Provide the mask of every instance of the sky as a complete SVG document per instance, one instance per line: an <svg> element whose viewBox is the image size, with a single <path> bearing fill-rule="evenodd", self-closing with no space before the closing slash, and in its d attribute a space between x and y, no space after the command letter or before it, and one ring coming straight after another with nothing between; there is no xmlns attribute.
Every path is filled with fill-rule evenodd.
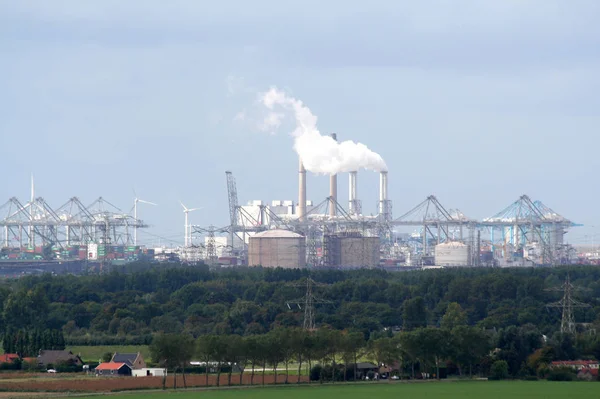
<svg viewBox="0 0 600 399"><path fill-rule="evenodd" d="M75 195L87 204L102 196L126 212L132 210L134 194L159 206L139 205L139 217L152 226L139 237L148 244L183 242L184 216L179 201L190 207L204 207L190 214L191 224L224 226L229 223L225 171L230 169L236 178L240 204L253 200L297 200L297 157L293 150L292 125L282 124L277 131L266 132L255 123L262 118L257 96L274 85L303 102L317 117L321 133L337 132L339 139L362 142L381 155L389 168L389 192L395 217L401 215L433 193L447 208L457 208L472 219L493 216L525 193L585 227L573 229L565 238L572 243L600 242L596 175L599 168L600 50L600 2L592 0L533 0L317 1L287 2L266 0L203 2L191 0L88 0L0 0L0 156L4 169L0 193L0 205L13 196L28 201L31 172L35 175L36 193L57 208ZM366 213L375 213L378 196L378 175L372 171L360 171L358 192ZM310 174L308 180L308 198L320 203L328 194L328 178ZM347 175L339 176L339 202L347 202Z"/></svg>

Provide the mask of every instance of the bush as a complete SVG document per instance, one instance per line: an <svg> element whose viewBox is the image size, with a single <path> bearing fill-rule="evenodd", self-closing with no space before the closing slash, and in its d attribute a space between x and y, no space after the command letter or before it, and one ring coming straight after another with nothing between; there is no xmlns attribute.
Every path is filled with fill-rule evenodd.
<svg viewBox="0 0 600 399"><path fill-rule="evenodd" d="M310 371L310 380L313 381L318 381L321 379L322 367L322 366L318 364L314 366L313 366L311 370Z"/></svg>
<svg viewBox="0 0 600 399"><path fill-rule="evenodd" d="M562 367L556 368L550 370L547 376L547 381L573 381L576 379L576 375L572 369L567 367Z"/></svg>
<svg viewBox="0 0 600 399"><path fill-rule="evenodd" d="M0 363L0 370L21 370L22 366L22 363L20 359L17 359L11 362Z"/></svg>
<svg viewBox="0 0 600 399"><path fill-rule="evenodd" d="M507 378L508 376L508 364L507 362L503 360L499 360L494 362L491 367L490 375L489 379L494 380L502 380Z"/></svg>

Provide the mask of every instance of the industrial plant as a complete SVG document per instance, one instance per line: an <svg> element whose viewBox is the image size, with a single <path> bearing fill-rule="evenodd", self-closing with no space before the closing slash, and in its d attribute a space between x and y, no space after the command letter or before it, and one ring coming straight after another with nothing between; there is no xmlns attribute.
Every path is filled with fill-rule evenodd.
<svg viewBox="0 0 600 399"><path fill-rule="evenodd" d="M0 265L54 263L65 267L82 261L100 264L120 264L139 260L199 262L225 266L240 265L293 268L384 268L390 270L404 270L412 268L474 266L491 267L530 266L547 266L578 263L574 248L563 241L569 228L576 225L541 202L523 195L506 208L491 217L480 220L471 219L456 209L447 209L435 196L430 195L412 209L394 219L392 202L388 195L388 170L379 171L378 214L363 215L359 191L359 172L355 170L346 173L349 183L348 201L342 201L337 188L338 172L329 176L329 192L319 203L307 199L306 170L300 158L298 174L298 200L249 201L247 205L239 205L235 179L231 171L225 172L229 207L229 222L221 227L192 225L188 213L197 209L184 206L184 242L177 248L143 248L137 244L137 231L149 226L138 217L138 203L154 204L135 197L131 213L124 212L101 197L86 207L76 196L55 210L41 197L35 197L33 187L30 201L23 203L13 196L1 207L2 247L0 254Z"/></svg>
<svg viewBox="0 0 600 399"><path fill-rule="evenodd" d="M191 244L185 251L188 256L208 262L229 265L261 265L267 267L288 267L379 268L403 270L407 268L476 266L488 267L572 265L578 261L573 247L564 242L564 236L573 223L539 201L534 201L524 194L505 209L491 217L481 220L470 219L457 209L446 209L435 196L431 195L412 209L395 219L392 214L392 202L388 196L388 171L379 172L378 215L363 215L358 192L358 171L348 172L349 190L346 206L342 205L337 189L338 174L329 175L329 194L316 204L307 199L306 171L300 159L298 201L275 200L268 203L261 200L248 201L248 205L239 205L236 185L232 172L226 171L229 205L229 224L220 228L191 226L192 235L201 240Z"/></svg>
<svg viewBox="0 0 600 399"><path fill-rule="evenodd" d="M532 266L549 266L578 263L574 248L564 242L564 236L575 224L541 202L523 195L506 208L491 217L480 220L471 219L456 209L448 209L432 194L412 209L394 219L392 202L388 195L388 170L379 171L378 214L363 215L359 191L359 174L357 170L346 173L349 183L348 201L342 201L337 188L338 173L329 175L329 193L319 202L307 200L306 170L300 158L298 174L298 200L249 201L247 205L239 205L235 179L231 170L225 173L229 206L229 222L222 227L192 225L188 213L197 209L184 206L184 242L177 248L143 248L137 244L137 231L149 226L138 217L138 203L154 204L135 197L131 213L124 212L101 197L86 207L76 196L55 210L41 197L35 197L33 189L30 201L23 203L13 196L1 207L2 247L0 254L0 265L54 263L64 267L82 261L101 264L120 264L139 260L199 262L225 266L240 265L293 268L383 268L391 270L404 270L411 268L476 266L489 267Z"/></svg>
<svg viewBox="0 0 600 399"><path fill-rule="evenodd" d="M32 265L49 264L70 265L84 262L103 266L140 260L195 263L199 262L224 266L240 265L293 268L383 268L391 270L405 270L413 268L474 266L479 267L550 266L580 262L573 247L565 243L564 236L575 224L538 200L522 195L506 208L482 221L470 218L457 209L446 208L434 195L428 196L413 208L397 217L393 216L393 204L388 194L389 172L383 157L362 144L351 141L339 142L336 134L321 135L316 126L317 117L300 101L274 88L262 95L262 103L270 113L262 127L278 126L285 113L275 113L276 107L293 114L297 129L293 132L295 150L298 155L298 200L254 200L240 206L235 179L231 171L225 171L229 214L227 223L219 226L201 226L190 223L188 214L198 209L181 204L184 215L184 239L182 245L174 248L141 248L137 241L138 230L149 226L138 217L138 204L157 205L135 197L132 212L124 212L101 197L87 207L75 196L55 210L43 198L34 196L33 179L30 201L23 203L13 196L0 208L1 241L0 266L20 264ZM379 193L367 193L368 198L378 198L377 214L366 214L363 210L359 189L359 171L379 174ZM329 176L329 193L310 193L321 200L314 202L308 199L307 172ZM347 177L349 190L347 199L338 194L338 180Z"/></svg>

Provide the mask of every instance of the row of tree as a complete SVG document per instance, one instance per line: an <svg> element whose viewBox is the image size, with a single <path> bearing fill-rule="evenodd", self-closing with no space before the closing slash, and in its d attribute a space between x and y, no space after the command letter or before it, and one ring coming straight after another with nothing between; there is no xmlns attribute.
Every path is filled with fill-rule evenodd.
<svg viewBox="0 0 600 399"><path fill-rule="evenodd" d="M218 387L222 371L226 369L228 385L232 383L232 374L238 371L240 385L245 372L250 374L250 384L254 384L256 373L262 373L262 384L266 370L272 370L277 382L278 369L285 367L284 383L288 383L291 363L295 363L295 374L301 376L306 365L311 372L309 380L338 381L356 380L359 375L356 365L367 360L403 378L419 378L425 374L439 378L441 367L451 374L472 376L474 372L495 379L505 378L509 376L528 378L544 378L549 374L549 362L568 356L569 336L546 342L540 332L530 328L502 331L498 334L462 324L461 319L449 309L442 328L427 327L394 334L388 333L366 340L361 332L324 329L308 331L297 328L278 328L266 334L245 336L233 335L205 335L195 339L187 334L158 334L150 347L153 360L176 374L181 370L185 386L185 373L192 359L202 362L208 387L210 370L216 374ZM295 381L303 380L299 377Z"/></svg>
<svg viewBox="0 0 600 399"><path fill-rule="evenodd" d="M584 358L600 358L600 338L596 335L565 335L557 333L549 338L531 323L518 327L512 326L498 331L468 325L467 315L458 303L449 303L438 327L423 327L395 333L390 329L373 334L367 340L361 331L323 328L310 332L299 328L276 328L268 333L248 336L208 334L195 338L188 334L157 334L150 347L154 361L174 371L184 370L191 359L199 360L207 364L215 363L215 370L219 376L223 365L238 365L241 375L247 367L251 369L251 384L254 380L255 370L262 370L263 374L270 367L277 376L277 368L284 364L286 371L284 381L288 381L290 363L298 363L298 375L306 364L312 371L314 362L320 364L319 372L312 379L344 380L357 377L355 366L359 361L367 359L377 364L395 368L399 375L415 378L417 372L426 372L439 377L441 367L459 375L478 373L496 378L507 376L546 378L550 361ZM229 367L228 378L230 384L233 367ZM206 367L207 383L210 368Z"/></svg>
<svg viewBox="0 0 600 399"><path fill-rule="evenodd" d="M264 375L267 370L273 370L276 382L279 367L285 367L285 383L288 383L291 363L297 364L297 376L301 375L304 366L314 371L314 364L319 364L317 376L313 374L312 379L337 381L341 380L356 379L358 375L357 364L365 360L393 369L399 375L416 378L416 372L428 372L439 377L441 367L446 367L447 360L458 366L459 375L468 368L469 374L491 351L491 338L481 329L465 326L457 326L452 329L427 327L393 335L385 335L365 341L363 333L358 332L323 329L308 331L297 328L278 328L266 334L242 337L238 335L211 335L201 336L196 339L186 334L158 334L150 347L153 361L177 373L178 369L183 372L185 385L185 371L192 359L204 363L207 386L211 364L216 373L218 386L223 365L227 365L229 386L235 369L239 370L241 382L244 371L251 373L250 383L254 385L254 378L257 371Z"/></svg>
<svg viewBox="0 0 600 399"><path fill-rule="evenodd" d="M116 342L145 343L155 333L185 333L196 337L209 334L258 335L276 328L302 326L303 310L287 306L287 301L304 296L301 282L309 275L307 270L268 269L244 267L213 271L205 267L162 267L132 271L113 271L107 274L83 276L34 276L0 282L0 332L8 326L27 329L62 329L69 344L108 344ZM574 284L587 288L578 292L577 300L590 304L589 308L574 309L576 321L600 328L600 268L588 267L520 269L462 268L397 273L374 270L339 271L335 270L310 270L311 278L325 285L318 288L318 295L331 304L318 306L316 324L340 330L349 329L362 332L366 338L387 328L399 328L408 331L429 326L438 327L449 303L458 302L464 310L468 324L487 329L501 329L532 324L549 337L560 328L560 311L546 311L546 305L559 299L560 293L547 292L547 288L559 287L569 272Z"/></svg>
<svg viewBox="0 0 600 399"><path fill-rule="evenodd" d="M32 330L20 329L16 330L9 328L2 334L2 346L5 353L17 353L21 358L26 357L33 357L37 356L40 350L61 350L65 349L65 340L61 330L36 329Z"/></svg>

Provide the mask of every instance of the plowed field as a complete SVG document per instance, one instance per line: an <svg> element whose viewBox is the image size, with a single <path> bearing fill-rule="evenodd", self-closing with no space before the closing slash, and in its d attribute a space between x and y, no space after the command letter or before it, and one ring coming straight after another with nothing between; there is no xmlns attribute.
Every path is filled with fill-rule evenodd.
<svg viewBox="0 0 600 399"><path fill-rule="evenodd" d="M161 388L163 383L163 377L94 377L82 376L78 378L69 378L59 375L49 377L45 375L9 374L0 376L0 391L5 392L101 392L144 389ZM187 387L199 387L206 386L206 375L186 375ZM243 385L250 385L251 374L245 373L243 377ZM254 378L254 385L262 385L262 374L257 374ZM264 384L274 384L274 375L266 375ZM216 386L216 376L210 375L208 381L208 386ZM167 387L172 388L175 378L171 375L167 377ZM239 385L239 375L234 374L231 381L232 385ZM177 387L183 387L183 376L177 375ZM221 375L220 385L227 385L227 375ZM285 383L285 375L278 375L277 382L281 384ZM297 376L289 376L288 383L297 383ZM300 381L307 381L308 377L302 376Z"/></svg>

